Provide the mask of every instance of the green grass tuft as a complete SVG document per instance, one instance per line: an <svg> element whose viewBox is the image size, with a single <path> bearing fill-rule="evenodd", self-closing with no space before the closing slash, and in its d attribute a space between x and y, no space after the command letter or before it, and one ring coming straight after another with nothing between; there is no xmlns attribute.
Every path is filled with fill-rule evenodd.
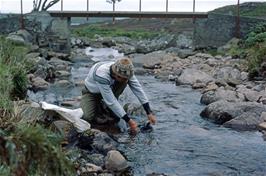
<svg viewBox="0 0 266 176"><path fill-rule="evenodd" d="M135 30L127 31L120 28L106 28L108 29L95 25L89 25L91 26L81 27L80 27L73 29L72 30L73 35L77 37L86 37L94 39L98 35L104 37L115 37L124 36L128 37L132 39L147 39L155 37L160 34L159 33L147 31L145 30Z"/></svg>

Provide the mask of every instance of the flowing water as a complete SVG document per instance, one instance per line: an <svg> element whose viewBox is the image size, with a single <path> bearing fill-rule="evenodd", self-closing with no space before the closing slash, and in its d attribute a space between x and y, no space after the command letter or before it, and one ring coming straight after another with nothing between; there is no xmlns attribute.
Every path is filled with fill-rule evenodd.
<svg viewBox="0 0 266 176"><path fill-rule="evenodd" d="M139 133L135 136L131 136L127 134L120 134L116 136L120 143L119 148L126 156L130 164L135 175L143 175L155 173L162 173L172 176L178 175L182 176L205 175L216 176L228 175L233 176L238 175L245 176L247 175L262 176L266 175L266 143L258 132L238 132L214 124L201 118L199 115L204 106L200 104L200 92L185 86L176 86L170 82L162 82L150 76L138 76L141 83L150 100L152 108L157 116L158 121L151 133ZM29 92L30 98L36 101L43 100L52 103L60 104L63 100L79 96L81 88L73 85L68 87L59 87L51 86L49 90L36 93ZM75 81L84 79L89 70L87 66L89 61L83 61L76 62L73 66L70 81L75 82ZM125 93L127 98L124 101L132 100L137 102L131 92L127 91ZM135 117L137 121L141 123L145 121L145 117ZM113 51L103 50L106 55L113 53ZM91 50L90 55L93 55L97 50Z"/></svg>

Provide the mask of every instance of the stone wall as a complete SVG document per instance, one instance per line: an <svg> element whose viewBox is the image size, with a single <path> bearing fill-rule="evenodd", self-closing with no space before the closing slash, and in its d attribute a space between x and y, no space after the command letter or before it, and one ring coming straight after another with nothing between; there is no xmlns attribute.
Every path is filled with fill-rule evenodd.
<svg viewBox="0 0 266 176"><path fill-rule="evenodd" d="M40 46L41 47L47 47L56 52L60 52L69 53L70 51L70 33L68 21L65 19L56 18L52 18L47 12L36 12L34 13L26 14L24 17L25 30L26 30L31 34L33 39L32 43ZM15 15L13 16L9 16L0 18L0 34L7 34L18 31L20 28L20 15Z"/></svg>
<svg viewBox="0 0 266 176"><path fill-rule="evenodd" d="M18 15L6 16L8 15L2 16L1 14L0 21L0 34L6 34L17 31L18 29L19 31L20 25L20 17Z"/></svg>
<svg viewBox="0 0 266 176"><path fill-rule="evenodd" d="M209 13L208 19L198 19L195 21L194 38L194 44L195 48L216 47L217 47L221 46L225 44L231 39L236 36L236 17L231 15L225 15L221 14ZM240 20L240 32L241 38L245 37L250 31L253 27L260 23L265 23L266 19L253 18L247 17L241 17Z"/></svg>

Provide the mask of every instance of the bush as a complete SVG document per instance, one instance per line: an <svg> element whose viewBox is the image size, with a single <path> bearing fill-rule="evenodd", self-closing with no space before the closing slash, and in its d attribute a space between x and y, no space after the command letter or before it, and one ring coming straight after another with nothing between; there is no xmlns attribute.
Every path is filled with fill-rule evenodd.
<svg viewBox="0 0 266 176"><path fill-rule="evenodd" d="M261 64L266 61L266 25L265 23L263 24L257 25L248 35L244 43L245 52L247 53L248 68L250 75L251 78L255 76L258 76L260 67Z"/></svg>

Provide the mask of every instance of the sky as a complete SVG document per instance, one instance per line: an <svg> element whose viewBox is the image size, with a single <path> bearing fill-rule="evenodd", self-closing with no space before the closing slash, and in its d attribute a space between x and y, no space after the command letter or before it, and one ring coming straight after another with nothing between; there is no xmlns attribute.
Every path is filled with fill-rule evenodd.
<svg viewBox="0 0 266 176"><path fill-rule="evenodd" d="M107 3L106 0L63 0L64 5L63 6L63 10L75 10L82 11L87 9L87 1L89 1L89 10L94 11L112 11L112 4ZM223 6L237 4L237 0L195 0L195 12L206 12ZM168 0L168 12L193 12L193 0ZM141 0L141 7L142 11L166 11L166 0ZM20 0L0 0L0 13L20 13ZM139 4L140 0L123 0L120 2L116 3L116 11L139 11ZM31 11L33 6L33 0L23 0L23 13L27 13ZM48 10L61 10L61 3L59 2ZM266 2L266 0L240 0L240 2Z"/></svg>

